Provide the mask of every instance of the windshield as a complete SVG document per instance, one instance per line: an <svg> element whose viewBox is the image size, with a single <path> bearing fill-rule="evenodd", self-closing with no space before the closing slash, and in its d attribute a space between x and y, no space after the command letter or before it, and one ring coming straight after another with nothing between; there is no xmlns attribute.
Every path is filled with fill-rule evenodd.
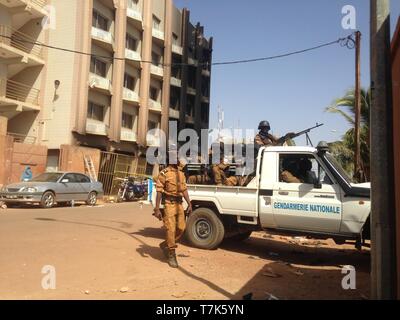
<svg viewBox="0 0 400 320"><path fill-rule="evenodd" d="M351 178L348 174L342 167L338 162L331 154L327 153L325 154L326 158L328 161L336 170L344 180L346 180L347 183L350 184L353 182Z"/></svg>
<svg viewBox="0 0 400 320"><path fill-rule="evenodd" d="M61 173L44 173L40 175L31 180L33 182L57 182L63 174Z"/></svg>

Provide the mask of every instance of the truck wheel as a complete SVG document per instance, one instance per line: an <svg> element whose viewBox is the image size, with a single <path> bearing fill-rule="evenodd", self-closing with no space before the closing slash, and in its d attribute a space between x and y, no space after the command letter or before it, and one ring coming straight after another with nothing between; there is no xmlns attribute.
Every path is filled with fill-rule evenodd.
<svg viewBox="0 0 400 320"><path fill-rule="evenodd" d="M190 244L197 248L211 250L217 248L222 241L224 237L225 232L223 223L215 213L215 212L207 208L199 208L194 211L189 217L187 223L186 236Z"/></svg>
<svg viewBox="0 0 400 320"><path fill-rule="evenodd" d="M41 199L41 200L40 204L42 208L52 208L55 204L55 196L53 192L49 191L48 191L44 193Z"/></svg>
<svg viewBox="0 0 400 320"><path fill-rule="evenodd" d="M251 236L252 232L253 231L247 231L245 232L236 234L231 237L227 238L228 241L244 241L248 239Z"/></svg>

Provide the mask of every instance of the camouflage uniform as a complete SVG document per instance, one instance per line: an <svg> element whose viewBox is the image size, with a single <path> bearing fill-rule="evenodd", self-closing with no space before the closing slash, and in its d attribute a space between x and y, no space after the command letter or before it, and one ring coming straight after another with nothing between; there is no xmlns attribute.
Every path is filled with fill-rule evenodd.
<svg viewBox="0 0 400 320"><path fill-rule="evenodd" d="M166 234L166 240L162 245L171 250L175 249L177 246L176 244L182 236L185 230L186 224L185 219L185 215L182 203L183 194L187 189L184 173L176 166L171 165L159 173L156 185L156 191L162 193L165 202L165 206L163 219L164 225L167 231Z"/></svg>
<svg viewBox="0 0 400 320"><path fill-rule="evenodd" d="M254 144L260 146L260 147L265 146L272 146L276 144L278 140L278 138L270 134L269 134L266 136L260 135L262 134L257 134L254 140Z"/></svg>

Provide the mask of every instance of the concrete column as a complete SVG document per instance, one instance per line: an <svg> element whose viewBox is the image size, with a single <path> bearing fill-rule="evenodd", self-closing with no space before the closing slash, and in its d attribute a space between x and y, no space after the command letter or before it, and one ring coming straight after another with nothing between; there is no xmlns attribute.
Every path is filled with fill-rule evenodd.
<svg viewBox="0 0 400 320"><path fill-rule="evenodd" d="M88 87L91 57L87 55L76 55L75 59L76 79L74 83L73 91L75 95L73 99L76 117L75 118L75 124L72 130L82 135L86 134L86 125L89 87ZM85 1L78 1L77 12L77 23L78 27L77 30L80 30L80 36L77 37L76 50L91 53L91 34L92 22L93 0L87 0Z"/></svg>
<svg viewBox="0 0 400 320"><path fill-rule="evenodd" d="M126 38L127 18L126 14L127 4L127 0L114 0L114 5L116 9L115 14L115 29L114 33L115 41L115 50L114 57L118 58L113 61L112 93L110 119L110 128L108 136L111 142L120 142L122 117L123 101L123 85L125 69L125 60L120 60L125 58L125 44Z"/></svg>
<svg viewBox="0 0 400 320"><path fill-rule="evenodd" d="M7 117L1 116L0 117L0 136L5 136L7 135L8 119Z"/></svg>
<svg viewBox="0 0 400 320"><path fill-rule="evenodd" d="M178 130L181 130L185 128L186 120L186 110L187 98L188 76L188 52L189 40L188 29L190 18L190 11L185 8L182 12L182 45L183 49L182 58L182 63L183 63L181 71L182 72L181 83L180 111L179 126Z"/></svg>
<svg viewBox="0 0 400 320"><path fill-rule="evenodd" d="M201 39L202 33L202 28L199 23L196 27L196 44L195 57L199 64L196 70L196 93L194 109L195 111L195 129L200 137L201 126L202 128L201 121L201 111L202 89L202 65L200 65L203 59L203 47Z"/></svg>
<svg viewBox="0 0 400 320"><path fill-rule="evenodd" d="M142 63L141 79L140 88L140 105L138 121L138 129L137 142L139 146L146 146L147 144L146 137L148 129L148 113L149 111L148 106L149 100L150 78L150 73L151 63ZM142 60L150 62L152 58L152 1L143 1L143 29L142 52Z"/></svg>
<svg viewBox="0 0 400 320"><path fill-rule="evenodd" d="M171 69L172 57L172 16L173 4L172 0L165 0L165 23L164 32L165 36L164 59L164 74L162 92L162 103L161 124L161 128L166 135L168 140L169 118L170 96Z"/></svg>

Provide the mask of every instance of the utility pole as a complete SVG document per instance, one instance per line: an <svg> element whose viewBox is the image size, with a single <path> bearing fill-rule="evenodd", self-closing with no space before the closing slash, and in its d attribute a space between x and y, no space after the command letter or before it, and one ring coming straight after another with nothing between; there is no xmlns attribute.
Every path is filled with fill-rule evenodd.
<svg viewBox="0 0 400 320"><path fill-rule="evenodd" d="M393 127L392 116L393 112L392 95L390 37L390 0L371 0L371 85L372 95L371 118L371 212L371 299L396 299L396 272L395 229L394 169L393 138Z"/></svg>
<svg viewBox="0 0 400 320"><path fill-rule="evenodd" d="M361 105L361 90L360 67L360 60L361 38L361 32L357 31L355 34L355 44L356 54L355 67L356 65L355 72L355 77L356 81L355 88L355 142L354 165L354 176L358 182L364 182L360 164L360 127Z"/></svg>

